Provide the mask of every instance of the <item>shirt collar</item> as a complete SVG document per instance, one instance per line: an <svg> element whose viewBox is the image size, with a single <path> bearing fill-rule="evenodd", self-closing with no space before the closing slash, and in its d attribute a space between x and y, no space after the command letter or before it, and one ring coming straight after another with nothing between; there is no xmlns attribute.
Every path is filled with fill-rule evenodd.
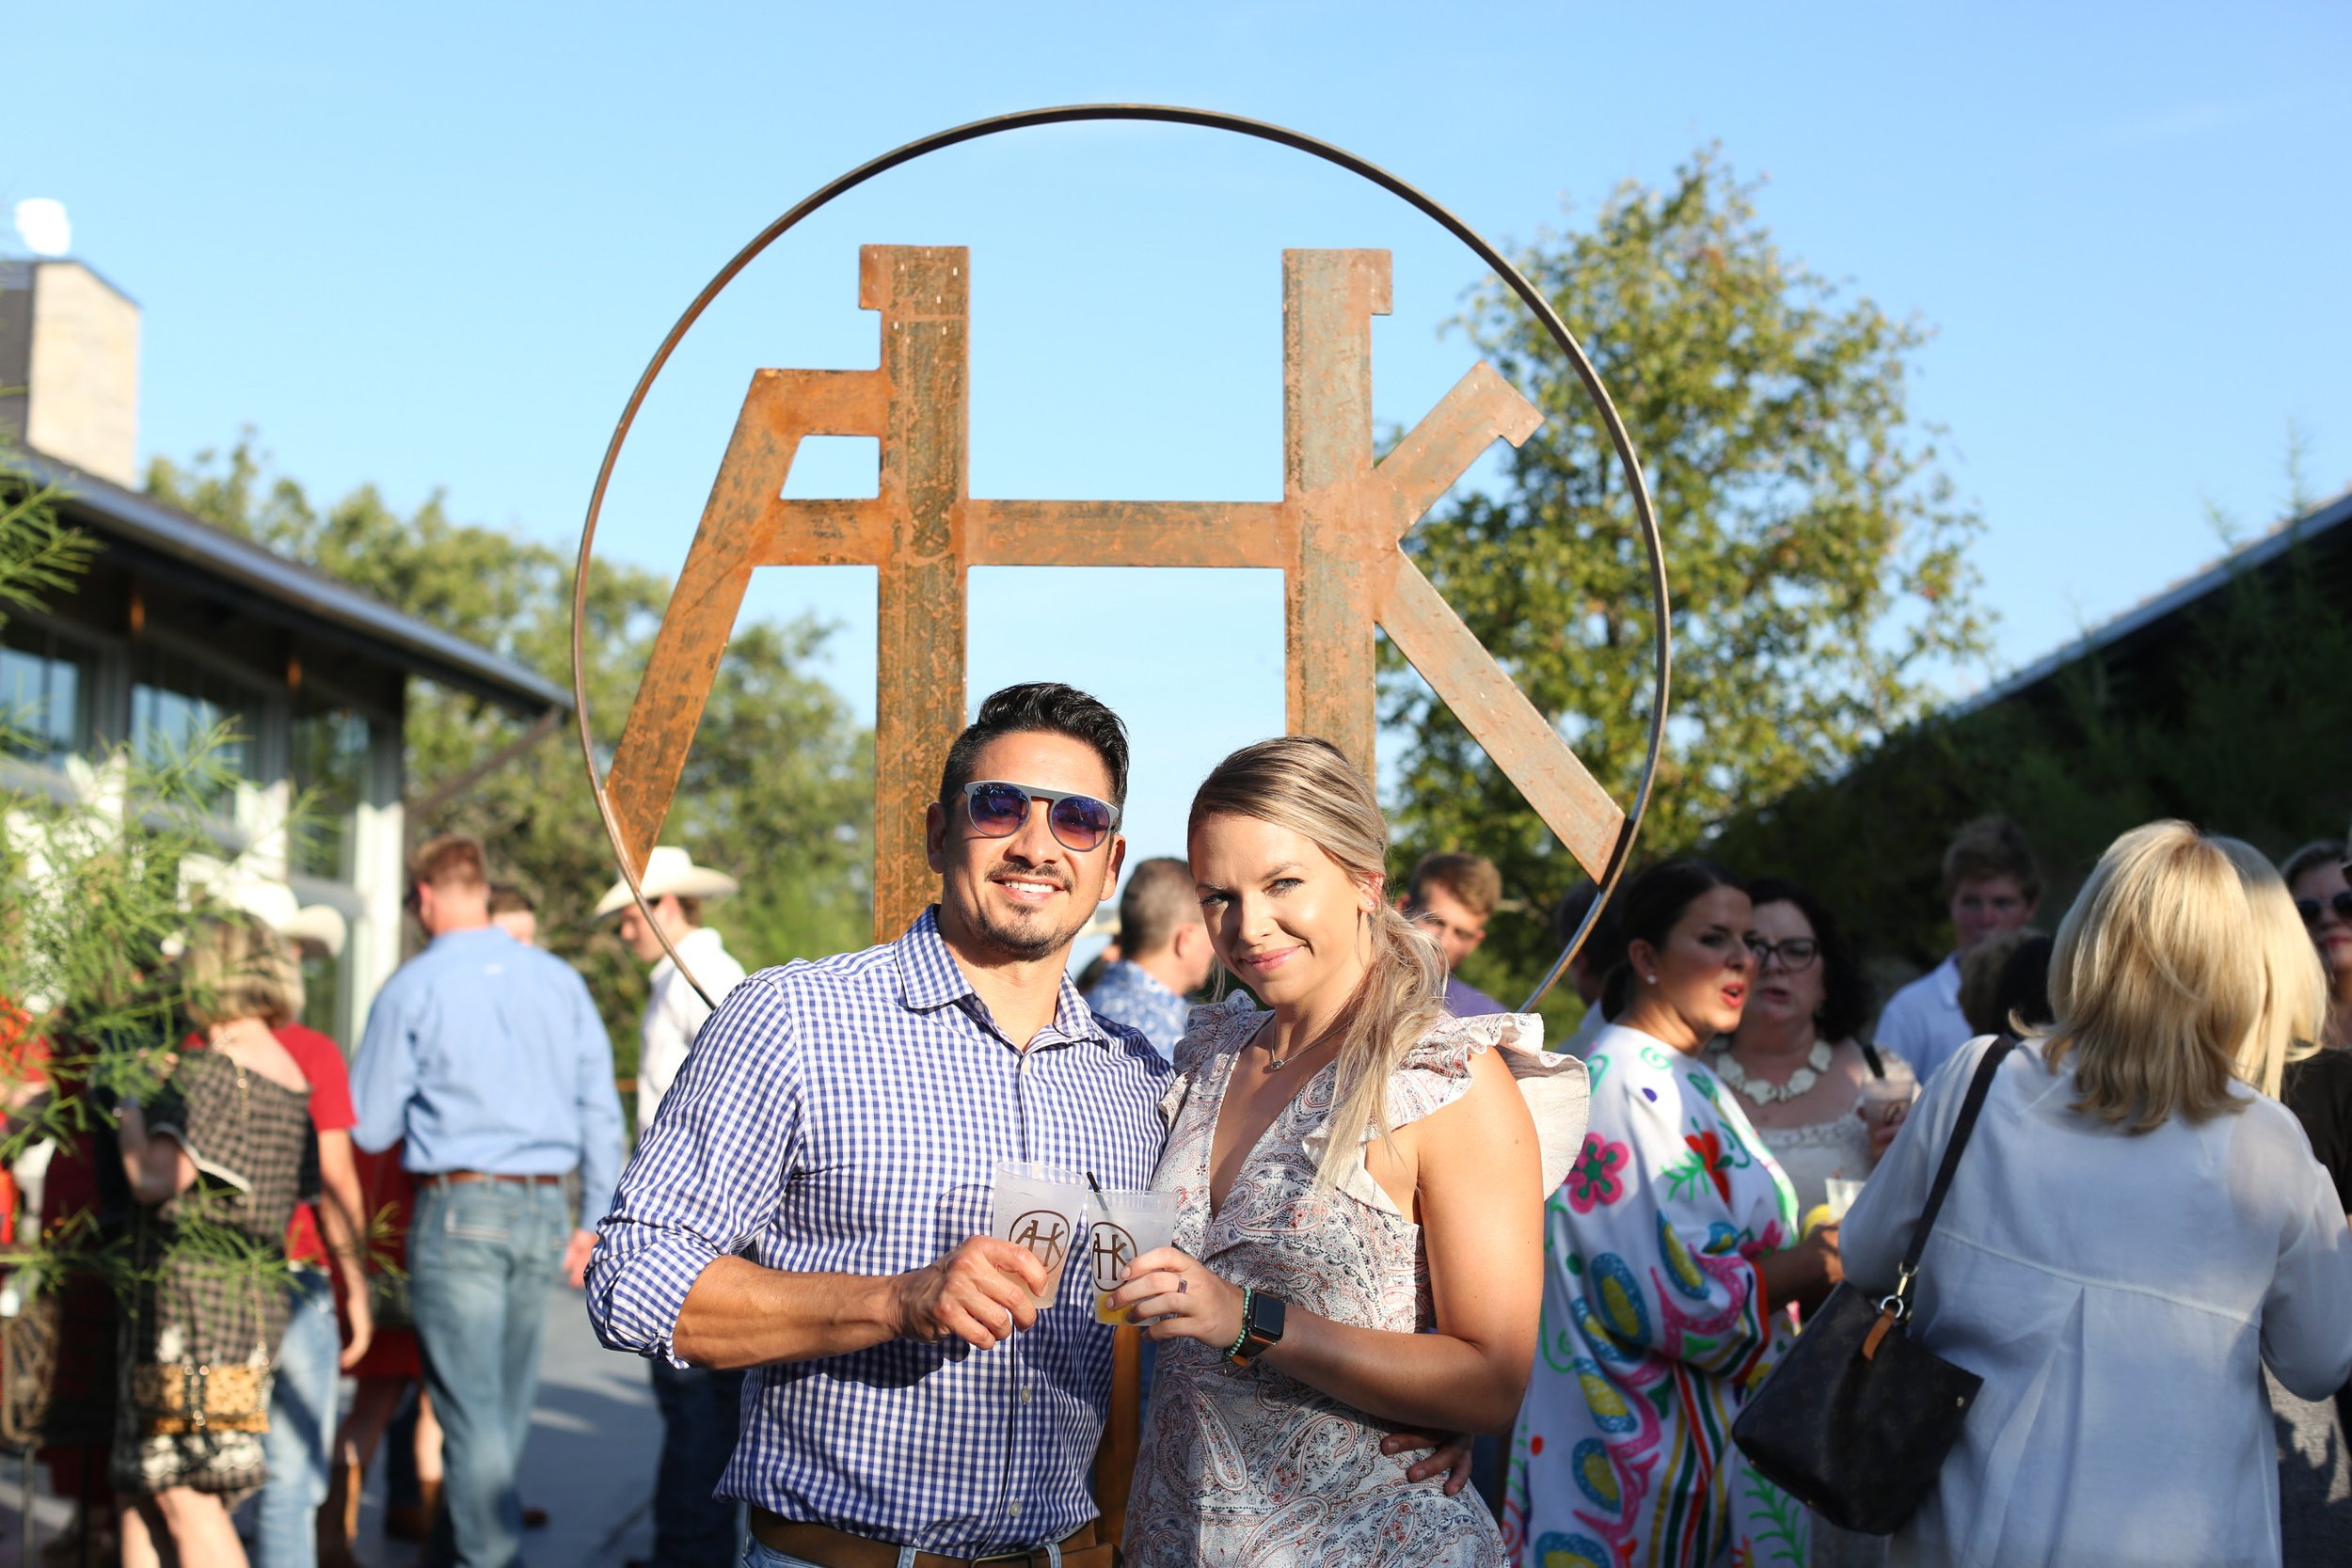
<svg viewBox="0 0 2352 1568"><path fill-rule="evenodd" d="M493 921L481 926L448 931L434 936L428 944L428 948L458 945L487 938L507 942L513 942L511 934Z"/></svg>
<svg viewBox="0 0 2352 1568"><path fill-rule="evenodd" d="M939 932L936 905L927 907L892 946L898 973L902 1003L912 1010L928 1011L968 1000L971 1007L981 1008L981 1002ZM1059 979L1056 1016L1051 1030L1068 1038L1089 1040L1108 1049L1112 1039L1088 1006L1066 969Z"/></svg>
<svg viewBox="0 0 2352 1568"><path fill-rule="evenodd" d="M721 944L719 934L714 927L695 927L675 938L672 944L678 953L695 960L707 949L717 950ZM676 972L677 966L670 952L664 951L651 971L651 979L658 981Z"/></svg>

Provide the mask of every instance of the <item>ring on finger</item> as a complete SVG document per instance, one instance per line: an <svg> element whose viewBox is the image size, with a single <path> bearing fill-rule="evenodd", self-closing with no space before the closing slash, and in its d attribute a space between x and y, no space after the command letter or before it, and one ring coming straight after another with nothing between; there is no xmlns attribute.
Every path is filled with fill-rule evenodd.
<svg viewBox="0 0 2352 1568"><path fill-rule="evenodd" d="M1187 1293L1189 1287L1188 1276L1180 1272L1177 1275L1178 1279L1177 1293L1181 1295Z"/></svg>

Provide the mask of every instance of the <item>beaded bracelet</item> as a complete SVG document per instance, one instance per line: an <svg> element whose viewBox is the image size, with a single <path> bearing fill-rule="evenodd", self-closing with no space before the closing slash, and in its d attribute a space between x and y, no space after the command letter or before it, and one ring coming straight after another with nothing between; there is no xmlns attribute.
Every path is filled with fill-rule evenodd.
<svg viewBox="0 0 2352 1568"><path fill-rule="evenodd" d="M1224 1358L1231 1362L1244 1347L1248 1340L1251 1308L1254 1302L1254 1288L1246 1286L1242 1312L1242 1328L1235 1339L1224 1354Z"/></svg>

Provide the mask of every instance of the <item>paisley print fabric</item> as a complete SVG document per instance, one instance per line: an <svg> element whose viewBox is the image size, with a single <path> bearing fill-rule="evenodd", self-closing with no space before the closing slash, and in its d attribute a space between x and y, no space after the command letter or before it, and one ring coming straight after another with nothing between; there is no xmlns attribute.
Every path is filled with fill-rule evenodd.
<svg viewBox="0 0 2352 1568"><path fill-rule="evenodd" d="M1762 1299L1755 1261L1796 1240L1795 1196L1731 1094L1698 1059L1613 1024L1598 1034L1587 1059L1593 1085L1589 1128L1570 1175L1546 1204L1546 1283L1538 1364L1514 1439L1505 1491L1503 1536L1517 1568L1804 1567L1808 1517L1803 1506L1750 1470L1728 1435L1739 1406L1786 1349L1788 1328Z"/></svg>
<svg viewBox="0 0 2352 1568"><path fill-rule="evenodd" d="M1504 1555L1497 1527L1472 1490L1449 1498L1438 1481L1408 1485L1404 1475L1415 1456L1382 1456L1386 1427L1353 1408L1263 1365L1232 1370L1216 1350L1187 1339L1161 1344L1130 1507L1124 1559L1134 1568L1500 1568ZM1327 1066L1306 1083L1246 1159L1220 1211L1210 1216L1209 1166L1217 1115L1237 1057L1269 1015L1236 1004L1195 1010L1174 1058L1179 1075L1161 1104L1171 1129L1154 1185L1181 1198L1174 1243L1230 1280L1273 1292L1301 1309L1345 1323L1403 1333L1429 1330L1435 1323L1421 1231L1359 1164L1343 1191L1313 1182L1333 1103L1336 1070ZM1392 1127L1429 1116L1468 1092L1472 1057L1502 1047L1535 1115L1550 1183L1559 1181L1581 1140L1585 1095L1582 1064L1540 1052L1541 1021L1507 1013L1438 1023L1391 1081L1388 1108Z"/></svg>

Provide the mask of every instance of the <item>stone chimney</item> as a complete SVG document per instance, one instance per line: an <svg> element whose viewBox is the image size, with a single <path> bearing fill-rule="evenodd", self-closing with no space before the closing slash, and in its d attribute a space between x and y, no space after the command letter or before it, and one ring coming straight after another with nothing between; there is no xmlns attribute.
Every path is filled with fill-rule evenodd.
<svg viewBox="0 0 2352 1568"><path fill-rule="evenodd" d="M140 312L137 306L85 264L71 259L0 260L0 429L34 451L129 488L138 483L136 436Z"/></svg>

